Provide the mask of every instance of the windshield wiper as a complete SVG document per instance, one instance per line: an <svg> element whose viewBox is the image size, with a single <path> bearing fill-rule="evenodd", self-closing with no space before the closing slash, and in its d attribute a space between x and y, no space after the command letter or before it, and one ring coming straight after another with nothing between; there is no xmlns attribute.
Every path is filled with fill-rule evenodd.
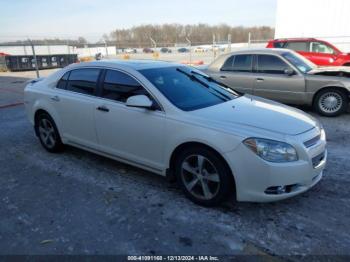
<svg viewBox="0 0 350 262"><path fill-rule="evenodd" d="M215 83L225 88L228 92L232 93L237 96L239 96L241 93L237 91L233 90L227 85L221 82L216 80L213 78L209 76L207 76L203 74L199 73L195 71L191 71L192 74L195 74L201 76L207 80L207 81Z"/></svg>
<svg viewBox="0 0 350 262"><path fill-rule="evenodd" d="M216 80L209 76L207 76L203 74L199 73L195 71L191 71L192 74L200 75L201 76L207 80L207 81L212 82L219 85L225 89L228 89L225 91L227 91L232 94L237 96L238 97L239 95L226 85ZM216 91L218 93L230 100L232 99L231 97L221 92L215 88L211 87L211 89Z"/></svg>
<svg viewBox="0 0 350 262"><path fill-rule="evenodd" d="M188 73L185 71L179 68L176 68L177 71L184 74L189 77L192 81L195 81L199 83L206 88L214 95L219 98L227 101L232 99L232 98L222 93L215 89L214 89L209 85L203 81L199 79L193 74ZM212 90L216 92L214 93L211 91L210 90ZM219 93L219 97L218 95Z"/></svg>
<svg viewBox="0 0 350 262"><path fill-rule="evenodd" d="M207 88L209 88L209 85L202 81L192 74L188 73L185 71L179 68L176 68L177 71L182 73L189 77L190 79L199 83Z"/></svg>

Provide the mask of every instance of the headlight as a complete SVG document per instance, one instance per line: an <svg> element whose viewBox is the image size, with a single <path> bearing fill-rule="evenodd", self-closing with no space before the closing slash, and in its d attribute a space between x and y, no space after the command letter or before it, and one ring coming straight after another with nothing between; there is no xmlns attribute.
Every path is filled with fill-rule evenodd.
<svg viewBox="0 0 350 262"><path fill-rule="evenodd" d="M243 143L256 154L265 160L271 162L288 162L297 161L298 159L297 153L294 147L289 144L282 142L267 139L257 138L247 138Z"/></svg>

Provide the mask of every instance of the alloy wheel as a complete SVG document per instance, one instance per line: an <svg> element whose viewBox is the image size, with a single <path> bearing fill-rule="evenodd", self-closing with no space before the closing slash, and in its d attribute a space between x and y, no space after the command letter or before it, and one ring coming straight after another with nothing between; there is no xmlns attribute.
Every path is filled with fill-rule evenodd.
<svg viewBox="0 0 350 262"><path fill-rule="evenodd" d="M197 198L204 200L209 200L214 198L218 194L220 187L220 177L218 173L216 168L210 160L205 157L201 155L191 155L186 158L182 163L181 168L181 178L188 192Z"/></svg>
<svg viewBox="0 0 350 262"><path fill-rule="evenodd" d="M49 119L43 118L42 118L39 123L39 127L38 127L40 138L46 147L50 148L50 149L54 147L56 143L56 137L54 128L52 124Z"/></svg>

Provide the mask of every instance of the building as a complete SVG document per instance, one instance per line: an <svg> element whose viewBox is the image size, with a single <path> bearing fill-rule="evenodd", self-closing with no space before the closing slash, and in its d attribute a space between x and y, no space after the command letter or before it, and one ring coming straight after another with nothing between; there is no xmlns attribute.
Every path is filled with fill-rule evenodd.
<svg viewBox="0 0 350 262"><path fill-rule="evenodd" d="M330 42L336 46L341 50L346 52L350 52L350 29L349 22L350 0L277 0L277 10L276 23L275 38L287 38L312 37L325 40Z"/></svg>
<svg viewBox="0 0 350 262"><path fill-rule="evenodd" d="M49 55L56 54L54 55L65 54L76 54L76 47L65 45L35 45L35 51L36 55ZM0 44L0 52L11 55L32 55L32 47L29 45L6 45Z"/></svg>
<svg viewBox="0 0 350 262"><path fill-rule="evenodd" d="M79 47L68 45L34 45L36 55L51 55L76 54L80 57L93 57L100 52L104 56L113 56L117 55L117 50L115 46L110 46L106 47L100 44L96 44L95 45L83 46ZM32 47L29 45L14 45L16 44L10 45L0 44L0 53L3 53L14 56L23 56L32 55Z"/></svg>

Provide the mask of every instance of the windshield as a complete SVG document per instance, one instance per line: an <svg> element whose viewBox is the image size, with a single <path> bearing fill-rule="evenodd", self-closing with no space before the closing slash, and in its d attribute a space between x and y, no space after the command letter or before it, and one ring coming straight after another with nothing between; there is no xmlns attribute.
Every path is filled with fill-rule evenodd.
<svg viewBox="0 0 350 262"><path fill-rule="evenodd" d="M179 66L177 67L170 67L140 70L139 72L145 76L169 101L182 110L189 111L203 108L219 104L236 98L239 95L197 70L196 69L184 66Z"/></svg>
<svg viewBox="0 0 350 262"><path fill-rule="evenodd" d="M313 69L316 68L316 65L302 56L296 53L286 52L281 55L296 67L303 73L307 73Z"/></svg>

